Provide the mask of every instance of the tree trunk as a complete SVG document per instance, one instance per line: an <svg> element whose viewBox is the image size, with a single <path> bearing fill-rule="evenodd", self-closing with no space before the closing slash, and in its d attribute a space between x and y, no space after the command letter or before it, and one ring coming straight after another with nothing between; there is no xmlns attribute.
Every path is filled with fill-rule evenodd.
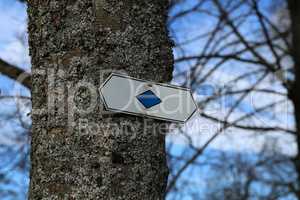
<svg viewBox="0 0 300 200"><path fill-rule="evenodd" d="M295 80L292 87L289 92L289 97L291 100L294 106L295 121L296 125L297 137L298 152L296 157L294 161L297 172L298 173L297 190L296 194L298 199L300 199L300 22L300 4L299 0L288 0L291 20L292 43L292 54L294 63L295 79Z"/></svg>
<svg viewBox="0 0 300 200"><path fill-rule="evenodd" d="M112 71L122 71L131 76L161 82L168 82L171 78L173 62L171 47L165 26L168 0L29 0L28 6L29 20L29 34L30 52L32 60L32 96L33 106L32 119L33 123L32 138L30 199L94 199L148 199L152 200L163 199L168 175L164 149L164 136L166 124L160 121L147 119L121 114L113 114L104 110L98 94L98 89L106 76Z"/></svg>

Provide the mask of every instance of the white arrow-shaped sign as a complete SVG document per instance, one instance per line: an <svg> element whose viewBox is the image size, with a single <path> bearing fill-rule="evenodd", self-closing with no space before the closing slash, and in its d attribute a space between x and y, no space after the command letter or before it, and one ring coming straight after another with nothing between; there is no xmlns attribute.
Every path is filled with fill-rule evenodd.
<svg viewBox="0 0 300 200"><path fill-rule="evenodd" d="M119 112L136 115L149 117L167 121L184 123L197 111L197 107L189 89L166 84L156 83L134 78L119 74L112 73L102 85L100 89L100 93L106 109L110 111Z"/></svg>

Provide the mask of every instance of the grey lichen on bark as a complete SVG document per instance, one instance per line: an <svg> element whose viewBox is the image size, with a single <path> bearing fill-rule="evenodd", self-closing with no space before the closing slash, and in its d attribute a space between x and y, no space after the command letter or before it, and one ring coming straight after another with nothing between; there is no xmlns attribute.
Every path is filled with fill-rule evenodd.
<svg viewBox="0 0 300 200"><path fill-rule="evenodd" d="M94 0L94 8L95 16L96 28L108 28L114 31L119 30L121 29L121 25L122 25L120 17L116 13L110 12L109 8L111 8L108 3L104 0ZM114 11L114 9L110 9L113 11Z"/></svg>
<svg viewBox="0 0 300 200"><path fill-rule="evenodd" d="M152 200L163 199L168 173L164 149L164 133L161 129L165 124L159 121L119 114L108 113L104 111L97 90L110 70L115 70L124 72L131 76L159 82L170 82L173 69L173 60L171 46L165 25L167 16L168 0L44 0L29 0L28 4L29 24L29 36L30 52L32 60L32 94L33 106L32 119L33 123L32 138L30 200L43 199L127 199L148 199Z"/></svg>

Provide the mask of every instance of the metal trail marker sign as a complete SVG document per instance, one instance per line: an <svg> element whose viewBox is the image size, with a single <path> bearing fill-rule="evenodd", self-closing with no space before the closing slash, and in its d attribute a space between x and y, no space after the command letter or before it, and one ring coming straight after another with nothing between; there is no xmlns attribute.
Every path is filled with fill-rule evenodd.
<svg viewBox="0 0 300 200"><path fill-rule="evenodd" d="M187 121L197 110L197 106L189 89L166 84L152 82L131 77L124 75L112 73L102 85L99 90L103 102L106 109L110 111L123 113L158 119L167 121L183 123Z"/></svg>

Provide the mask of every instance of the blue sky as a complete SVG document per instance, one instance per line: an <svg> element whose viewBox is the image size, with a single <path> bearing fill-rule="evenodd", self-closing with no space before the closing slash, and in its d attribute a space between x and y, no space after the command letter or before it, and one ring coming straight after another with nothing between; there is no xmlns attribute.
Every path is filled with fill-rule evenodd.
<svg viewBox="0 0 300 200"><path fill-rule="evenodd" d="M13 0L0 0L0 25L1 29L0 34L0 58L23 69L27 71L31 70L30 60L28 51L27 34L27 18L26 7L21 3L17 1ZM2 94L11 95L13 86L17 86L19 92L24 95L28 96L31 94L26 89L19 85L20 84L15 85L16 83L10 79L4 76L0 76L0 82Z"/></svg>
<svg viewBox="0 0 300 200"><path fill-rule="evenodd" d="M26 30L27 32L27 15L25 5L14 0L0 0L0 54L0 58L29 72L30 72L30 61L28 52L27 37ZM0 187L8 189L13 189L17 191L17 196L9 198L0 198L2 200L21 200L25 199L28 188L29 178L29 172L16 169L11 172L10 168L20 156L24 156L23 154L19 154L18 148L23 147L22 143L21 145L14 144L9 153L4 156L1 151L0 166L5 165L5 168L1 167L0 173L5 173L8 178L14 181L14 183L6 185L0 185ZM12 120L8 123L4 122L5 124L1 125L1 129L0 142L8 145L11 141L13 145L15 135L16 136L20 137L23 131L20 127L17 121ZM30 96L30 91L3 75L0 75L0 85L1 95L12 95L18 93L25 96ZM10 101L1 100L0 114L12 115L16 110L16 104ZM28 152L28 148L27 144L23 152ZM12 88L16 88L13 91Z"/></svg>

